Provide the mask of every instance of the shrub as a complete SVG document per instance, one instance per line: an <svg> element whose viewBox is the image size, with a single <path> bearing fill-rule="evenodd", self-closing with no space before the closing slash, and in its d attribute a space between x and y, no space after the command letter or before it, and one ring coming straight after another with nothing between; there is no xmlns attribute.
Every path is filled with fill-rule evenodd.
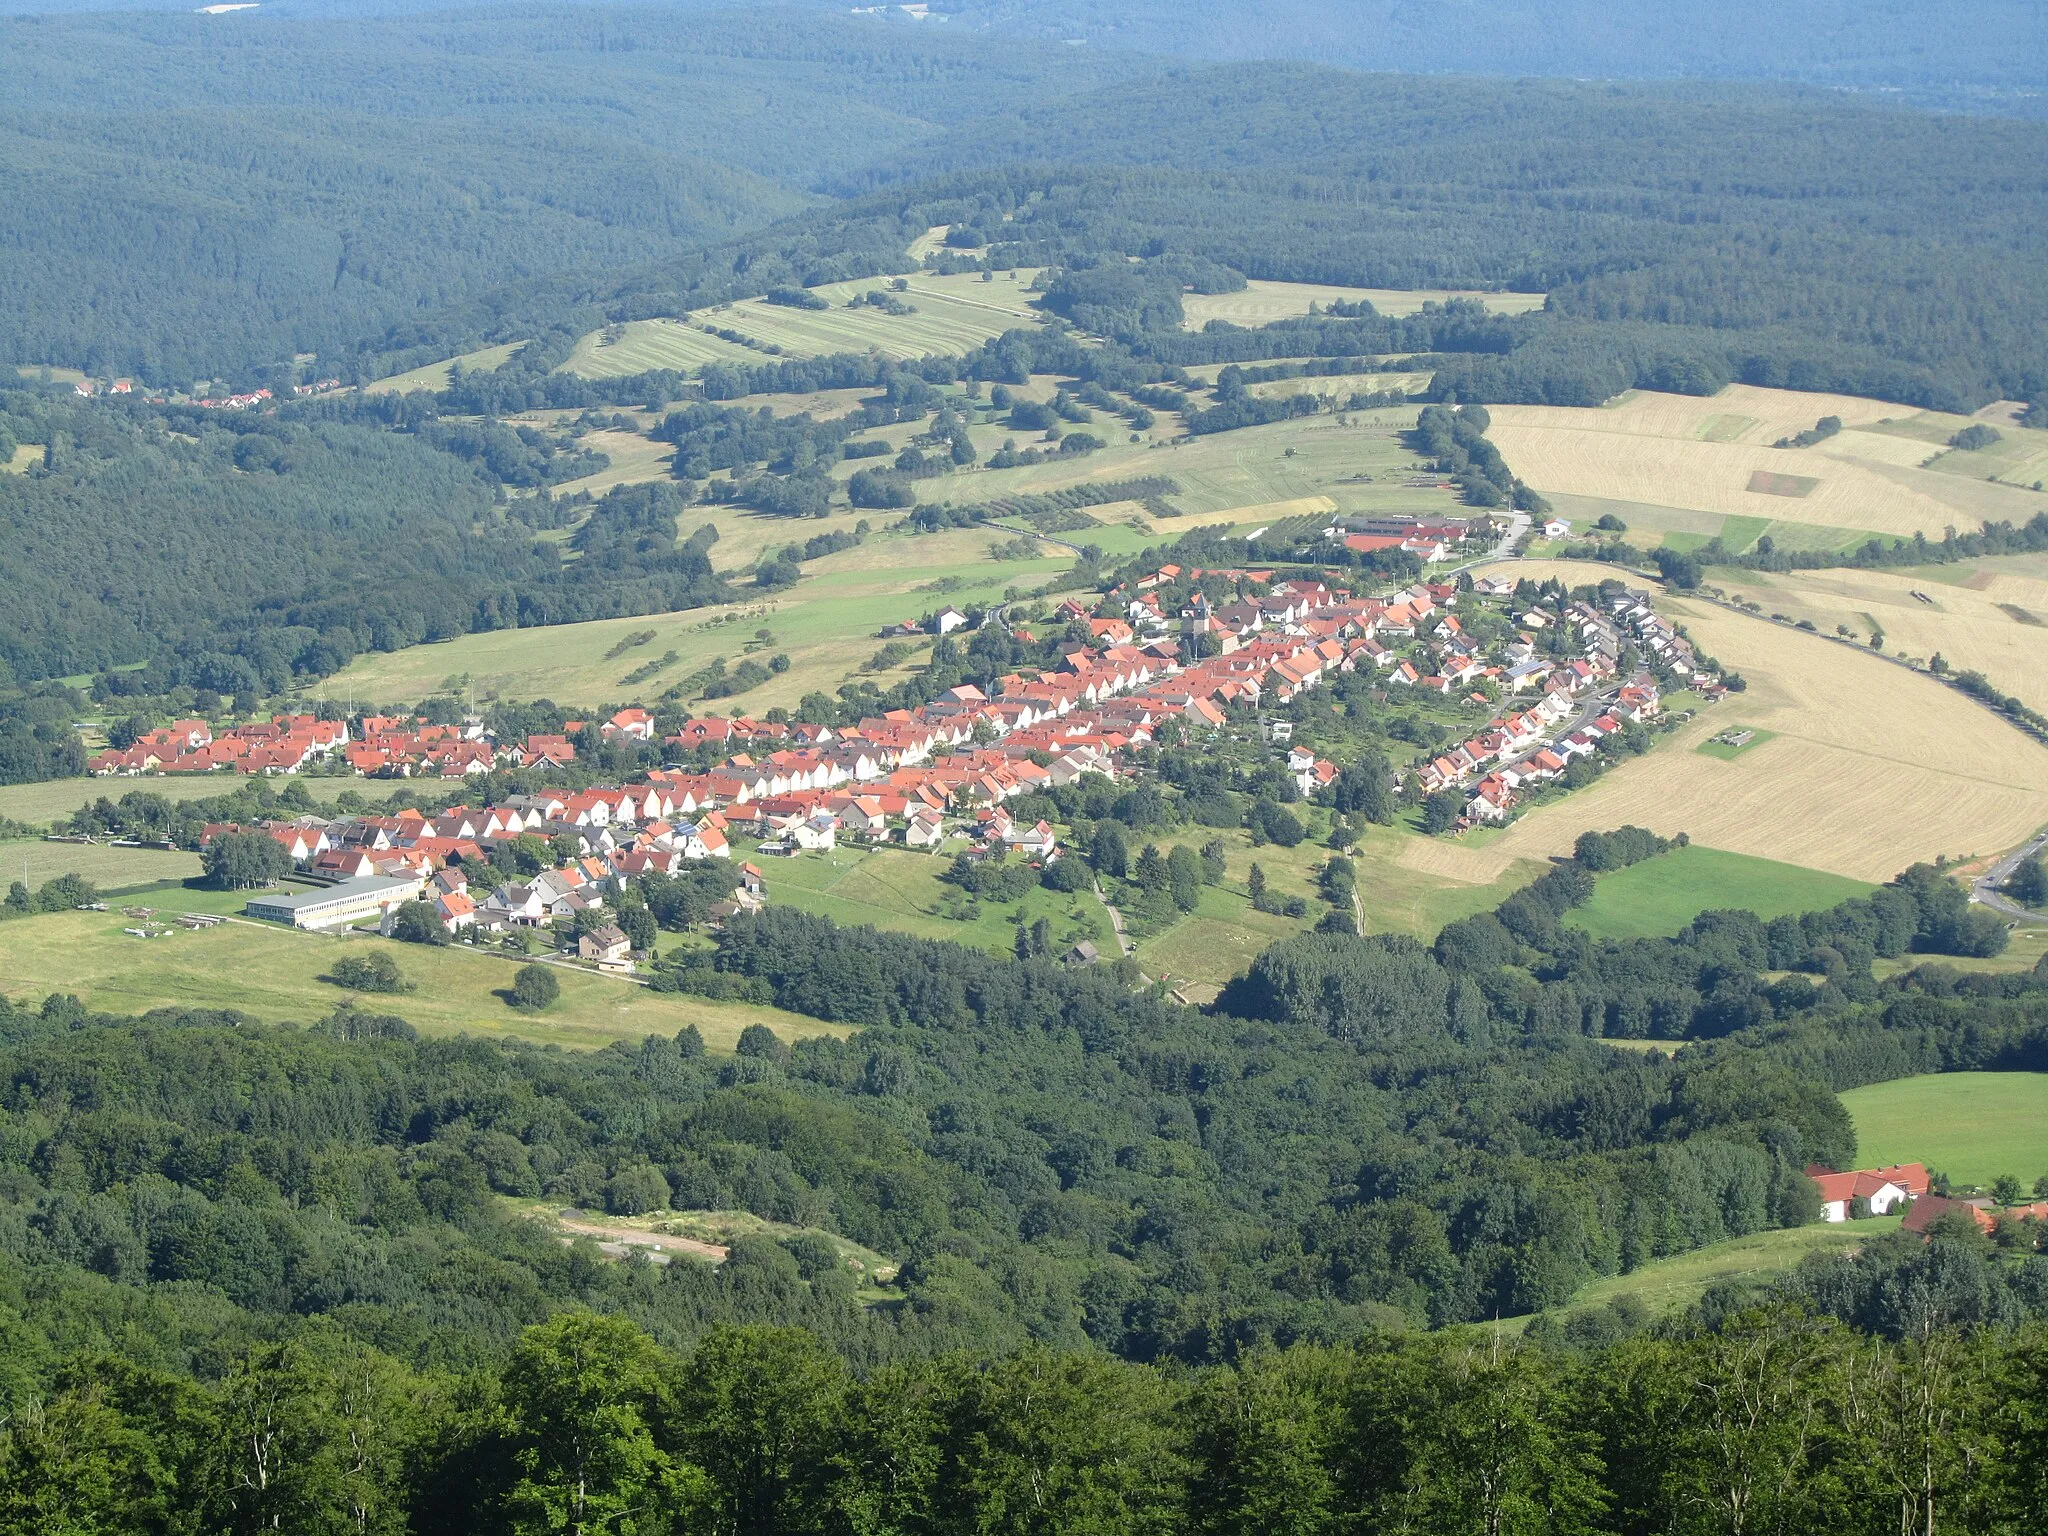
<svg viewBox="0 0 2048 1536"><path fill-rule="evenodd" d="M559 999L560 991L559 982L549 965L531 963L521 967L516 974L510 990L511 1005L523 1011L538 1012L550 1006Z"/></svg>
<svg viewBox="0 0 2048 1536"><path fill-rule="evenodd" d="M344 957L332 968L331 979L335 984L359 992L394 994L413 991L415 986L406 980L393 957L387 953L379 951L365 955Z"/></svg>

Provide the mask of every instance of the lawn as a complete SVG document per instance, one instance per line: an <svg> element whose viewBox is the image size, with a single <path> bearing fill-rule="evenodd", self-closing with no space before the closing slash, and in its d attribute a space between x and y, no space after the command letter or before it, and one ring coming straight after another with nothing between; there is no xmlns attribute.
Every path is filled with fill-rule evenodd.
<svg viewBox="0 0 2048 1536"><path fill-rule="evenodd" d="M1746 909L1767 920L1783 914L1822 910L1870 892L1870 885L1836 875L1694 844L1599 877L1592 901L1569 914L1565 921L1605 940L1675 935L1704 910Z"/></svg>
<svg viewBox="0 0 2048 1536"><path fill-rule="evenodd" d="M2048 1171L2048 1073L1994 1072L1957 1072L1901 1079L1845 1091L1839 1096L1852 1117L1858 1137L1858 1160L1865 1167L1917 1161L1949 1175L1956 1183L1985 1185L2002 1174L2016 1174L2027 1187Z"/></svg>
<svg viewBox="0 0 2048 1536"><path fill-rule="evenodd" d="M1837 1224L1817 1224L1752 1234L1703 1247L1690 1253L1651 1262L1625 1275L1605 1277L1590 1282L1574 1296L1570 1310L1603 1305L1627 1295L1639 1299L1654 1313L1668 1313L1694 1304L1714 1285L1727 1281L1761 1281L1794 1269L1810 1253L1853 1251L1871 1238L1898 1229L1901 1217L1891 1216Z"/></svg>
<svg viewBox="0 0 2048 1536"><path fill-rule="evenodd" d="M341 955L384 945L418 989L403 996L367 998L364 1005L405 1017L424 1033L517 1036L540 1043L589 1048L653 1033L669 1035L694 1022L712 1050L730 1050L745 1026L760 1021L790 1039L828 1027L776 1009L653 992L628 981L560 967L561 1001L537 1016L516 1013L496 994L510 984L513 958L460 946L432 948L394 944L371 936L320 936L238 918L208 931L173 929L167 937L143 941L122 931L135 922L116 909L105 913L69 912L0 922L0 993L34 1002L52 993L72 993L94 1008L124 1015L166 1006L239 1009L267 1022L309 1022L328 1014L346 993L319 979ZM247 895L171 888L146 899L164 919L188 911L238 912Z"/></svg>
<svg viewBox="0 0 2048 1536"><path fill-rule="evenodd" d="M968 903L957 889L939 879L964 844L954 843L938 854L895 848L858 849L851 847L763 862L772 902L827 917L843 925L868 925L1011 955L1019 916L1028 924L1042 917L1049 919L1056 953L1083 939L1092 940L1105 955L1115 956L1107 915L1087 891L1070 895L1038 887L1014 904Z"/></svg>

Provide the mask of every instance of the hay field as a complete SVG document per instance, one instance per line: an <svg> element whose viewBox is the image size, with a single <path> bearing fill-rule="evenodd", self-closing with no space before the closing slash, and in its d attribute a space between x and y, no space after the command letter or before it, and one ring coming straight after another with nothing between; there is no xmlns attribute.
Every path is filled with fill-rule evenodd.
<svg viewBox="0 0 2048 1536"><path fill-rule="evenodd" d="M1731 386L1710 399L1633 390L1602 408L1493 407L1491 435L1516 473L1542 492L1731 517L1759 518L1839 529L1846 534L1939 535L1949 524L1973 525L1993 516L2024 520L2041 508L2025 493L1919 467L1946 437L1929 444L1925 413L1875 400ZM1808 428L1823 415L1840 416L1846 430L1811 449L1774 449L1769 444ZM1804 496L1775 495L1750 488L1757 475L1798 477L1819 482Z"/></svg>
<svg viewBox="0 0 2048 1536"><path fill-rule="evenodd" d="M1924 660L1939 651L1955 669L1976 669L2038 711L2048 712L2048 579L2004 573L1995 561L1985 561L1961 584L1935 583L1918 573L1832 569L1773 574L1718 567L1711 578L1731 594L1761 604L1766 611L1813 622L1830 635L1842 624L1867 640L1873 618L1883 627L1887 650Z"/></svg>
<svg viewBox="0 0 2048 1536"><path fill-rule="evenodd" d="M1065 557L999 562L987 558L988 547L1003 537L974 529L922 537L882 534L859 548L812 562L798 586L728 607L477 634L388 654L366 655L318 686L321 696L393 703L417 701L461 677L474 685L480 697L544 698L579 707L655 697L719 655L735 666L756 629L769 628L774 639L758 656L786 653L792 660L789 670L717 707L756 713L777 705L795 706L805 692L835 689L881 647L880 626L952 603L965 606L997 599L1007 587L1034 588L1069 567ZM673 649L679 659L645 682L627 687L621 679ZM819 523L778 521L771 543L818 532ZM609 660L605 654L621 638L651 629L655 638ZM943 591L918 590L935 581L948 583Z"/></svg>
<svg viewBox="0 0 2048 1536"><path fill-rule="evenodd" d="M668 479L674 450L671 444L655 441L635 433L607 429L588 433L580 441L582 446L605 453L611 461L607 468L595 474L554 486L553 493L558 496L587 492L598 497L616 486Z"/></svg>
<svg viewBox="0 0 2048 1536"><path fill-rule="evenodd" d="M454 358L431 364L364 385L363 392L369 394L443 390L447 387L453 367L459 365L467 372L483 372L497 369L523 346L523 341L483 349Z"/></svg>
<svg viewBox="0 0 2048 1536"><path fill-rule="evenodd" d="M723 362L755 363L769 360L761 354L703 331L694 323L674 319L660 318L634 321L584 335L556 371L591 378L624 377L660 369L693 372L705 364Z"/></svg>
<svg viewBox="0 0 2048 1536"><path fill-rule="evenodd" d="M825 310L800 309L750 299L694 314L693 321L734 331L795 356L875 350L908 361L931 354L963 354L1007 330L1037 325L1040 315L1028 306L1029 283L1035 273L1029 269L984 283L977 275L909 275L909 291L893 295L914 307L916 313L897 317L870 307L847 308L848 300L872 290L889 290L890 278L876 278L821 286L813 291L833 306ZM760 354L751 354L753 361L768 361Z"/></svg>
<svg viewBox="0 0 2048 1536"><path fill-rule="evenodd" d="M1247 327L1263 326L1277 320L1308 314L1311 302L1325 308L1334 302L1370 301L1382 315L1405 316L1419 312L1425 303L1458 298L1481 299L1491 313L1518 314L1543 308L1546 295L1466 290L1386 290L1254 280L1241 292L1212 295L1183 295L1184 327L1200 331L1212 318Z"/></svg>
<svg viewBox="0 0 2048 1536"><path fill-rule="evenodd" d="M1878 883L1913 861L1993 852L2016 845L2048 821L2048 751L1954 691L1854 648L1702 603L1663 598L1658 605L1687 628L1698 645L1747 678L1748 692L1705 710L1646 757L1468 847L1423 844L1404 852L1403 863L1477 879L1515 859L1565 854L1581 832L1633 823L1670 835L1683 830L1704 845ZM1774 737L1728 761L1692 750L1733 723L1769 730ZM1537 580L1556 571L1578 585L1603 570L1588 564L1526 562Z"/></svg>

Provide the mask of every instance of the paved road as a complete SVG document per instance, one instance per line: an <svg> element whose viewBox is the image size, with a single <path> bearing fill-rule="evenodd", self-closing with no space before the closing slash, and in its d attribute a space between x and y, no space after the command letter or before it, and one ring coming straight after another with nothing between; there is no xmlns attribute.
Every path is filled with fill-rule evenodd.
<svg viewBox="0 0 2048 1536"><path fill-rule="evenodd" d="M1510 514L1507 532L1491 551L1453 567L1445 574L1454 579L1459 574L1478 567L1511 559L1514 544L1531 529L1532 515L1524 511L1515 511ZM1426 579L1438 579L1425 572Z"/></svg>
<svg viewBox="0 0 2048 1536"><path fill-rule="evenodd" d="M2028 909L2003 896L1999 890L2024 860L2039 857L2048 845L2048 830L2044 830L2021 848L2001 859L1972 884L1972 899L2003 915L2016 920L2036 923L2048 921L2048 916Z"/></svg>

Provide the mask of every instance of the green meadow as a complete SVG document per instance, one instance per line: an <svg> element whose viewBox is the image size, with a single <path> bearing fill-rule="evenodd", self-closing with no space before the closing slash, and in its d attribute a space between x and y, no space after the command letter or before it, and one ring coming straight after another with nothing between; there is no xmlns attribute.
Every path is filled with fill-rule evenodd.
<svg viewBox="0 0 2048 1536"><path fill-rule="evenodd" d="M1962 1184L1985 1185L2002 1174L2016 1175L2027 1188L2048 1172L2048 1073L1975 1071L1918 1076L1848 1090L1839 1095L1856 1127L1859 1163L1865 1167L1919 1161Z"/></svg>
<svg viewBox="0 0 2048 1536"><path fill-rule="evenodd" d="M1869 893L1871 886L1841 876L1693 844L1598 878L1593 900L1569 914L1565 921L1603 940L1675 935L1703 911L1725 909L1749 910L1766 920L1785 914L1821 910Z"/></svg>

